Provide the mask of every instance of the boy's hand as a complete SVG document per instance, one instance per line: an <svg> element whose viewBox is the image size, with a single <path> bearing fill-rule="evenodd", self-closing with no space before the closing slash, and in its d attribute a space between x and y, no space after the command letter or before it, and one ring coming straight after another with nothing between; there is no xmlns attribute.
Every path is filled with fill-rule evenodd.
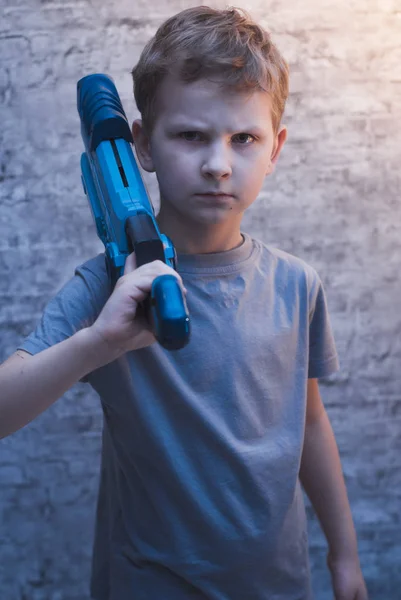
<svg viewBox="0 0 401 600"><path fill-rule="evenodd" d="M368 600L368 594L362 573L360 567L358 558L354 559L333 559L329 554L327 561L328 566L331 573L332 582L335 600Z"/></svg>
<svg viewBox="0 0 401 600"><path fill-rule="evenodd" d="M174 275L182 285L182 279L175 270L158 260L136 268L135 254L133 253L127 257L123 276L119 278L112 294L108 300L94 324L89 328L95 337L97 348L99 344L103 347L108 362L117 358L126 352L148 346L155 342L155 338L151 331L145 318L141 315L137 315L138 304L143 301L150 292L154 278L163 275Z"/></svg>

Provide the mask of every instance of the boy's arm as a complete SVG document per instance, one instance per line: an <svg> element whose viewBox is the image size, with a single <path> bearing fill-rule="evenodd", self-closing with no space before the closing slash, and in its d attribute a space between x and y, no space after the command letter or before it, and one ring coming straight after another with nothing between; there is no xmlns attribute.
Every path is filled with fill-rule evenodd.
<svg viewBox="0 0 401 600"><path fill-rule="evenodd" d="M32 356L27 352L19 350L9 357L0 367L0 438L7 436L30 422L60 397L74 384L91 371L108 362L104 347L100 343L94 331L89 327L78 332L69 338L41 352Z"/></svg>
<svg viewBox="0 0 401 600"><path fill-rule="evenodd" d="M337 447L332 429L321 399L317 379L310 379L308 383L307 406L304 444L300 470L300 479L320 522L329 546L328 563L331 573L336 600L367 600L368 597L359 562L356 536Z"/></svg>
<svg viewBox="0 0 401 600"><path fill-rule="evenodd" d="M150 291L154 279L160 275L171 274L182 280L177 272L160 261L155 261L135 269L135 257L131 254L126 261L124 276L119 279L112 294L95 322L89 327L82 329L70 337L32 356L25 352L18 351L0 366L0 438L7 436L30 422L60 397L75 383L92 371L116 359L124 353L150 345L155 339L144 319L136 315L137 304L142 302Z"/></svg>

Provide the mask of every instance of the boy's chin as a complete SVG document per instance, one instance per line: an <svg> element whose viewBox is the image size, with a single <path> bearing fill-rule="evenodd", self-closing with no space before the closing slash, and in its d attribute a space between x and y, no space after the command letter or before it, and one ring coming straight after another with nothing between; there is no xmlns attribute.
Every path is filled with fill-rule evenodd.
<svg viewBox="0 0 401 600"><path fill-rule="evenodd" d="M183 225L190 228L209 227L215 227L221 225L226 225L232 221L233 224L242 218L242 212L239 207L234 205L230 202L218 204L213 204L189 203L184 208L178 205L169 204L164 201L162 206L164 219L168 221L177 221Z"/></svg>
<svg viewBox="0 0 401 600"><path fill-rule="evenodd" d="M234 218L238 216L235 211L231 208L225 207L205 207L199 208L197 207L188 217L195 223L201 226L213 226L221 224L222 225L227 223Z"/></svg>

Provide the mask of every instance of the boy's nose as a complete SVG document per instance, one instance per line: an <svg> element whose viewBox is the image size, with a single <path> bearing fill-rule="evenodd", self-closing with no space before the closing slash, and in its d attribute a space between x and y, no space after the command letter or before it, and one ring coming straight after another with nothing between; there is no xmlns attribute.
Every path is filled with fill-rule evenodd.
<svg viewBox="0 0 401 600"><path fill-rule="evenodd" d="M229 177L232 172L231 162L228 150L221 147L216 148L210 148L204 159L201 169L202 175L207 178L221 179Z"/></svg>

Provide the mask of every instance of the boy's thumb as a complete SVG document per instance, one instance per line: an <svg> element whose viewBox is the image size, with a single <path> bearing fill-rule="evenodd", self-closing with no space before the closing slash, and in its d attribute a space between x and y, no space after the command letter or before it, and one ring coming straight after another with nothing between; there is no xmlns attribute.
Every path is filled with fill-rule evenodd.
<svg viewBox="0 0 401 600"><path fill-rule="evenodd" d="M136 261L135 252L131 252L133 253L129 254L125 262L124 271L124 275L125 275L135 270L137 266Z"/></svg>

